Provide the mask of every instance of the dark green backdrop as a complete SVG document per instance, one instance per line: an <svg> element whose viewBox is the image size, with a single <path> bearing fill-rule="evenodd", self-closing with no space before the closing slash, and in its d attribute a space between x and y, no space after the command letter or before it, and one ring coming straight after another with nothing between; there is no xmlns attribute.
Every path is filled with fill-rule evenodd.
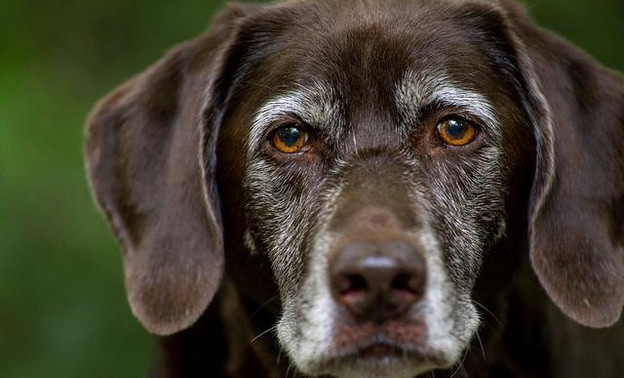
<svg viewBox="0 0 624 378"><path fill-rule="evenodd" d="M0 377L15 378L38 377L140 377L144 375L152 347L150 338L131 315L124 293L120 254L111 234L92 203L84 176L82 153L83 122L93 104L108 91L155 60L173 44L198 35L207 27L214 12L223 5L223 0L140 0L121 2L106 0L0 0ZM617 0L530 0L531 11L541 24L559 32L585 49L607 66L624 70L624 2Z"/></svg>

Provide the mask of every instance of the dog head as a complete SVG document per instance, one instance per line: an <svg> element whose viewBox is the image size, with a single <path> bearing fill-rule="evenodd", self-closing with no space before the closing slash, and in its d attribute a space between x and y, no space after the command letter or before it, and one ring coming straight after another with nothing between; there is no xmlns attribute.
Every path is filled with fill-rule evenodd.
<svg viewBox="0 0 624 378"><path fill-rule="evenodd" d="M205 36L174 49L168 56L103 100L91 116L86 151L93 190L124 250L126 284L133 312L150 332L162 335L174 333L194 323L213 298L226 268L244 294L261 304L277 291L280 298L278 332L280 343L300 371L312 375L408 377L433 368L448 367L457 361L480 325L472 293L484 261L518 244L527 244L533 269L552 301L568 316L587 327L609 326L618 320L624 303L624 127L624 83L619 75L604 70L568 44L533 26L523 12L507 2L459 1L302 1L263 7L229 7Z"/></svg>

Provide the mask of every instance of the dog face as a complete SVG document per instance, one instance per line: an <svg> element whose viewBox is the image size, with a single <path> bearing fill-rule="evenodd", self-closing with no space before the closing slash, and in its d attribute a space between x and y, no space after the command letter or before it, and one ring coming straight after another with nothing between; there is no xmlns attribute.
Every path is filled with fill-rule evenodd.
<svg viewBox="0 0 624 378"><path fill-rule="evenodd" d="M331 13L316 7L296 17L297 23L271 41L276 45L269 59L257 59L231 90L237 101L226 110L220 142L223 149L244 145L238 152L220 154L219 165L241 167L226 188L238 187L245 204L236 214L247 214L246 237L252 253L267 254L279 287L283 310L277 331L284 347L303 372L361 376L393 373L407 376L438 365L445 367L456 361L478 327L478 315L470 296L484 252L505 233L511 171L527 177L530 172L519 167L518 156L531 156L532 135L522 96L505 66L491 66L488 61L497 57L511 67L514 57L504 49L489 51L488 39L503 38L499 35L482 35L493 17L483 14L470 21L475 26L458 29L457 24L466 20L465 7L431 5L434 15L408 10L409 18L401 17L394 4L355 4L345 4ZM477 133L466 143L456 146L444 141L441 129L449 124ZM411 272L400 252L385 250L393 243L403 244L407 255L417 255L423 267ZM276 144L285 132L305 140L294 152L282 152ZM403 274L406 281L423 281L413 287L376 289L372 286L391 286ZM348 359L372 350L385 358ZM313 33L298 24L309 25L315 19L323 20ZM335 282L362 279L364 288L351 287L357 282ZM390 268L389 277L372 277ZM234 201L225 200L224 208L234 207ZM415 298L390 300L393 295ZM366 21L348 23L347 17ZM233 176L230 169L223 176Z"/></svg>
<svg viewBox="0 0 624 378"><path fill-rule="evenodd" d="M549 58L539 51L547 41L513 5L460 1L351 1L290 2L266 8L229 8L206 36L183 47L102 102L92 118L87 149L94 190L126 252L126 279L133 311L153 333L170 334L193 323L211 300L220 280L225 256L228 273L245 295L261 303L276 293L281 300L277 333L281 345L299 370L310 375L410 377L431 369L450 367L459 360L479 326L479 315L472 296L483 262L510 249L509 243L528 236L533 266L545 289L566 314L585 325L604 326L618 319L624 300L623 229L615 223L624 208L622 164L601 168L574 136L578 105L554 79L569 74L540 67ZM596 138L605 138L607 152L623 157L612 142L624 140L615 112L622 111L622 86L607 88L588 61L582 78L596 87L581 97L602 104L610 100L610 115ZM570 158L591 172L593 182L569 178ZM581 115L587 120L594 117L592 108ZM570 198L580 204L565 208ZM594 191L590 204L584 194Z"/></svg>

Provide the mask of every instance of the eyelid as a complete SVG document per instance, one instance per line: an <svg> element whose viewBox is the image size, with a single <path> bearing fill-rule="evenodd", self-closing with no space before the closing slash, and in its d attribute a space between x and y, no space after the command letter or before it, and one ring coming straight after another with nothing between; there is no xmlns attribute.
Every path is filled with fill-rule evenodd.
<svg viewBox="0 0 624 378"><path fill-rule="evenodd" d="M478 129L480 130L484 127L481 126L482 122L477 118L469 114L456 112L457 113L452 113L439 118L437 124L451 120L456 119L462 120L474 126Z"/></svg>
<svg viewBox="0 0 624 378"><path fill-rule="evenodd" d="M269 122L268 122L266 127L262 134L262 139L266 140L270 139L273 134L279 129L285 126L290 125L298 125L307 131L311 129L307 123L301 120L301 118L293 114L286 114L282 115L276 116Z"/></svg>
<svg viewBox="0 0 624 378"><path fill-rule="evenodd" d="M495 117L491 114L481 115L482 112L469 106L462 104L458 104L451 101L436 100L421 107L419 111L421 120L427 119L431 121L433 119L436 125L441 121L449 117L456 116L465 119L474 125L478 127L480 131L487 132L496 125Z"/></svg>

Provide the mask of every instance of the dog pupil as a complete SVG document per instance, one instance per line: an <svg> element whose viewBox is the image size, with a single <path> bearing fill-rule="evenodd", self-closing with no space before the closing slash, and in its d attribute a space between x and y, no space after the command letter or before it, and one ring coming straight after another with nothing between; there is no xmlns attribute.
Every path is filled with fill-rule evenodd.
<svg viewBox="0 0 624 378"><path fill-rule="evenodd" d="M463 138L466 131L466 127L465 123L459 120L449 120L446 127L448 135L455 139L461 139Z"/></svg>
<svg viewBox="0 0 624 378"><path fill-rule="evenodd" d="M288 146L293 146L297 144L301 137L301 132L298 128L294 127L288 127L284 129L283 129L279 132L279 136L282 142Z"/></svg>

